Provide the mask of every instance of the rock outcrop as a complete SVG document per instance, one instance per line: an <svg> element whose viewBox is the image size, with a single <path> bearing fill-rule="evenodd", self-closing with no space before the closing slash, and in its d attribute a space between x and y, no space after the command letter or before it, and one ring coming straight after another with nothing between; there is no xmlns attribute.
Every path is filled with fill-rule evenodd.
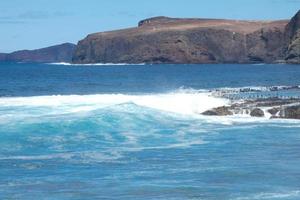
<svg viewBox="0 0 300 200"><path fill-rule="evenodd" d="M206 111L203 113L202 114L204 115L213 116L217 115L215 116L222 116L233 115L233 113L234 112L230 111L230 107L223 106L223 107L214 108L214 109Z"/></svg>
<svg viewBox="0 0 300 200"><path fill-rule="evenodd" d="M300 63L300 10L292 19L289 23L286 28L286 36L288 43L287 51L286 60L288 63Z"/></svg>
<svg viewBox="0 0 300 200"><path fill-rule="evenodd" d="M280 111L279 115L281 118L294 119L300 119L300 105L291 105L293 106L287 106L285 107Z"/></svg>
<svg viewBox="0 0 300 200"><path fill-rule="evenodd" d="M291 20L267 21L250 21L234 20L212 19L183 19L163 17L157 17L143 20L139 22L138 27L114 31L91 34L79 42L73 57L73 63L263 63L276 63L280 62L299 63L299 40L298 33L300 20L299 13Z"/></svg>
<svg viewBox="0 0 300 200"><path fill-rule="evenodd" d="M259 108L256 108L251 111L250 116L255 117L264 117L265 116L264 111Z"/></svg>
<svg viewBox="0 0 300 200"><path fill-rule="evenodd" d="M0 54L0 61L4 61L23 62L38 62L42 63L51 62L71 62L72 58L76 45L69 43L65 43L63 44L49 47L40 49L32 50L22 50L7 54Z"/></svg>
<svg viewBox="0 0 300 200"><path fill-rule="evenodd" d="M280 110L281 109L275 107L267 110L272 116L276 116L278 112L279 114Z"/></svg>
<svg viewBox="0 0 300 200"><path fill-rule="evenodd" d="M223 107L219 107L211 109L201 113L200 114L208 116L226 116L233 115L235 110L233 106L221 106Z"/></svg>
<svg viewBox="0 0 300 200"><path fill-rule="evenodd" d="M300 99L296 98L285 99L275 98L269 98L266 99L247 100L243 102L235 103L229 106L225 106L211 109L202 113L202 115L213 116L227 116L231 115L238 114L248 115L254 117L263 117L270 116L270 118L274 118L295 119L300 119Z"/></svg>

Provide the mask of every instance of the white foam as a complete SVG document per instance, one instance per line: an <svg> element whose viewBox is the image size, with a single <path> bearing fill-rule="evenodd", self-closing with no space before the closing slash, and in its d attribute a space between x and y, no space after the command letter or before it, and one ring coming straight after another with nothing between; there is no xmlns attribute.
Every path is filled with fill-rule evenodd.
<svg viewBox="0 0 300 200"><path fill-rule="evenodd" d="M178 91L173 93L157 94L134 95L118 94L108 94L86 95L49 96L25 97L18 97L0 98L0 107L4 106L8 107L12 106L39 107L50 107L54 111L70 113L73 112L90 111L101 108L126 103L133 103L140 106L151 108L159 110L181 114L198 114L210 109L229 104L229 100L221 98L217 98L210 95L210 93L200 92L190 92Z"/></svg>
<svg viewBox="0 0 300 200"><path fill-rule="evenodd" d="M232 125L237 124L247 124L251 123L260 124L266 124L264 123L271 124L280 124L280 128L284 124L286 124L286 127L299 127L299 125L300 121L296 119L271 119L267 117L253 117L247 114L234 114L236 115L228 116L208 116L198 115L197 118L201 119L201 121L214 124Z"/></svg>
<svg viewBox="0 0 300 200"><path fill-rule="evenodd" d="M132 65L145 65L145 63L132 64L126 63L100 63L84 64L78 64L63 62L60 62L56 63L49 63L47 64L53 65L57 65L72 66L117 66Z"/></svg>
<svg viewBox="0 0 300 200"><path fill-rule="evenodd" d="M92 162L112 162L121 158L123 156L117 152L113 152L105 153L107 152L89 151L85 151L83 152L79 152L61 153L57 153L41 155L32 155L12 156L8 156L0 157L0 160L44 160L61 159L69 161L78 162L87 162L85 163Z"/></svg>
<svg viewBox="0 0 300 200"><path fill-rule="evenodd" d="M129 106L122 106L134 104L138 106L154 109L172 114L180 114L180 116L201 120L203 122L230 125L238 123L278 123L283 124L287 123L292 126L299 125L299 120L281 119L272 119L271 121L269 115L263 118L252 117L248 114L238 114L231 116L204 116L199 114L210 109L222 106L230 105L230 100L224 98L214 97L213 92L209 92L204 90L200 91L182 88L176 91L168 93L132 95L126 94L107 94L85 95L44 96L28 97L6 97L0 98L0 107L4 108L4 110L0 116L0 124L6 123L17 120L30 119L30 117L41 117L51 115L80 113L85 113L99 109L106 108L113 109L111 108L123 109L120 112L130 109L141 109L141 108ZM132 110L135 112L141 112L138 110Z"/></svg>
<svg viewBox="0 0 300 200"><path fill-rule="evenodd" d="M253 196L249 197L241 197L235 199L237 200L254 200L273 199L284 199L288 198L299 197L300 195L300 191L298 190L294 190L296 191L290 191L279 193L263 193L257 194Z"/></svg>

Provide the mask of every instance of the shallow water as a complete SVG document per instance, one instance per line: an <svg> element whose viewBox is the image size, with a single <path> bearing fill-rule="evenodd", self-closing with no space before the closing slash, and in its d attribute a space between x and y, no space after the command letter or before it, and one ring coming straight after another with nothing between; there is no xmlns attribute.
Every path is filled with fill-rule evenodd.
<svg viewBox="0 0 300 200"><path fill-rule="evenodd" d="M199 115L203 110L230 103L227 99L217 97L213 94L216 88L234 88L253 86L260 88L283 85L292 86L300 85L300 65L180 65L102 66L80 66L6 63L0 65L0 133L0 199L130 199L186 199L231 200L276 199L293 200L300 199L300 122L296 120L270 120L266 118L250 118L246 116L218 117L208 117ZM300 94L298 89L289 92L296 97Z"/></svg>

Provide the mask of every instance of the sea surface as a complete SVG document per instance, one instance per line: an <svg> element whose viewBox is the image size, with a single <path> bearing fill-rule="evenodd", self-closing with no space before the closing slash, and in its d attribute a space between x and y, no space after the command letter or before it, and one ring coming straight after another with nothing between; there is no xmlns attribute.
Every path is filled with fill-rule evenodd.
<svg viewBox="0 0 300 200"><path fill-rule="evenodd" d="M300 96L300 65L235 65L231 64L215 65L100 65L72 65L64 63L48 64L0 63L0 200L89 200L93 199L114 200L183 200L187 199L200 200L300 200L300 120L253 118L246 115L239 115L227 117L210 117L199 114L211 108L229 104L234 99L279 96L286 98Z"/></svg>

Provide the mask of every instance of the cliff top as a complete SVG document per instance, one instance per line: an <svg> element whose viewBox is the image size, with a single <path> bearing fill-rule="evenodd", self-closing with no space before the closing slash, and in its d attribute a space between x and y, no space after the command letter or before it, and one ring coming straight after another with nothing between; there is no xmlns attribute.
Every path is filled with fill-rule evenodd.
<svg viewBox="0 0 300 200"><path fill-rule="evenodd" d="M159 32L168 31L181 31L191 29L221 29L239 33L246 34L259 30L263 28L277 28L283 30L287 24L288 24L289 20L264 21L246 20L237 20L215 19L208 19L186 18L172 18L160 16L143 20L138 23L138 27L112 31L103 32L95 33L88 36L91 37L97 37L103 35L107 36L111 35L112 37L119 34L131 35L148 34Z"/></svg>

